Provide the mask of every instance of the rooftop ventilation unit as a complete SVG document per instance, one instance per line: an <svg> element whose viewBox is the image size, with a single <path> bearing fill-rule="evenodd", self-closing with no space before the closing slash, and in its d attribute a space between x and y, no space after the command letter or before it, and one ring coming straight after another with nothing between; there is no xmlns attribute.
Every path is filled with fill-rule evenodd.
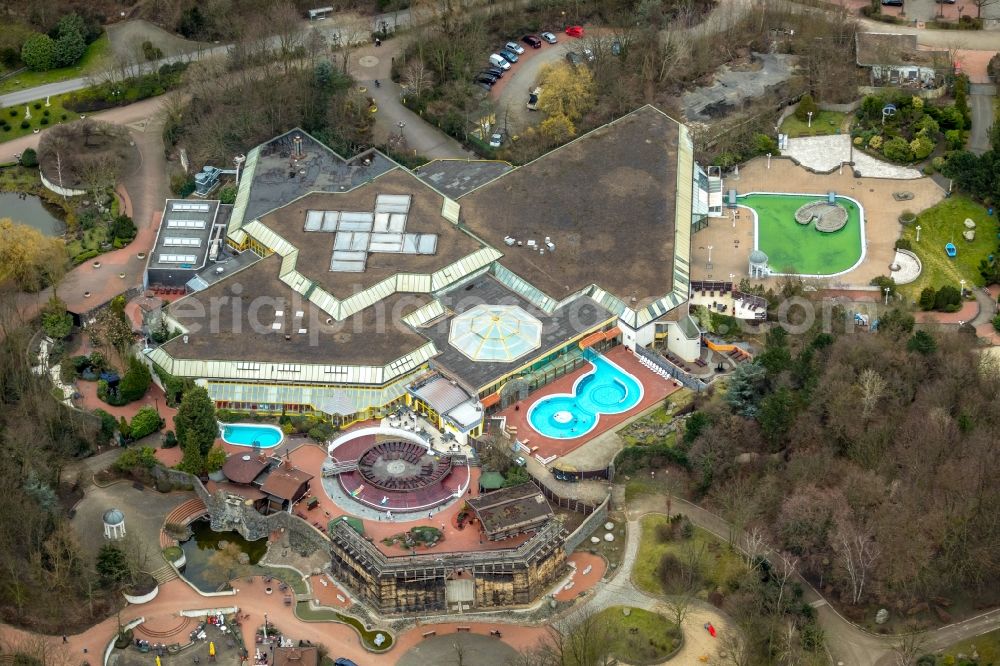
<svg viewBox="0 0 1000 666"><path fill-rule="evenodd" d="M514 246L517 242L515 238L510 236L505 236L504 239L504 243L508 246Z"/></svg>

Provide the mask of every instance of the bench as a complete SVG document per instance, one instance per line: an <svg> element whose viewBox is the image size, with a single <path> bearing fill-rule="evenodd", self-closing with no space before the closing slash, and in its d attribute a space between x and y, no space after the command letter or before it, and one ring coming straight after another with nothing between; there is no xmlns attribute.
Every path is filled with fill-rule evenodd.
<svg viewBox="0 0 1000 666"><path fill-rule="evenodd" d="M432 637L436 635L436 631L429 631L422 634L423 639L424 638L428 638Z"/></svg>
<svg viewBox="0 0 1000 666"><path fill-rule="evenodd" d="M460 626L456 628L457 633L458 632L470 632L471 628L467 626Z"/></svg>

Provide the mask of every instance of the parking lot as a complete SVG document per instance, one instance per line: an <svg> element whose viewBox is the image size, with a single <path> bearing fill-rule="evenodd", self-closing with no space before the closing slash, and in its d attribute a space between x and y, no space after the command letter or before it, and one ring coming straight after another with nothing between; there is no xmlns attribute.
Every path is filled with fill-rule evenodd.
<svg viewBox="0 0 1000 666"><path fill-rule="evenodd" d="M498 124L502 126L505 117L510 132L516 134L535 121L535 114L526 108L529 92L535 87L542 69L545 65L562 61L569 50L580 40L568 37L564 34L557 34L558 43L554 44L543 43L540 49L535 49L525 46L525 52L519 59L491 89L490 98L495 102Z"/></svg>

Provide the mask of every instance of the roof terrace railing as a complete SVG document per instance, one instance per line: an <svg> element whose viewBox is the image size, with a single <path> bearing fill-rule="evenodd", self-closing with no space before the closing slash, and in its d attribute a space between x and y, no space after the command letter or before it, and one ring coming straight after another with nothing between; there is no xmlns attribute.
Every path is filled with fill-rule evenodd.
<svg viewBox="0 0 1000 666"><path fill-rule="evenodd" d="M527 541L515 548L489 551L438 553L419 555L388 557L343 521L336 521L328 535L338 545L351 553L374 572L395 574L420 569L440 569L442 573L455 568L471 568L496 564L528 563L540 556L547 554L563 544L564 530L560 521L552 520L545 524Z"/></svg>

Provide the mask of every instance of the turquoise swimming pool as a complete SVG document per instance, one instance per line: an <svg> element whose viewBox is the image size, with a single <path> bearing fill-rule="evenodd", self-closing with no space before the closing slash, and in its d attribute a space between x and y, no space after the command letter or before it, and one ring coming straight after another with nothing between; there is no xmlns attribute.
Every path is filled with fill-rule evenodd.
<svg viewBox="0 0 1000 666"><path fill-rule="evenodd" d="M265 448L271 448L280 444L284 436L281 430L277 426L262 424L221 424L223 440L227 443L241 446Z"/></svg>
<svg viewBox="0 0 1000 666"><path fill-rule="evenodd" d="M601 414L617 414L629 410L641 401L643 394L643 386L637 378L602 356L594 354L587 357L594 368L575 382L573 394L555 394L539 400L529 409L528 422L541 435L555 439L571 439L583 436L595 428Z"/></svg>

